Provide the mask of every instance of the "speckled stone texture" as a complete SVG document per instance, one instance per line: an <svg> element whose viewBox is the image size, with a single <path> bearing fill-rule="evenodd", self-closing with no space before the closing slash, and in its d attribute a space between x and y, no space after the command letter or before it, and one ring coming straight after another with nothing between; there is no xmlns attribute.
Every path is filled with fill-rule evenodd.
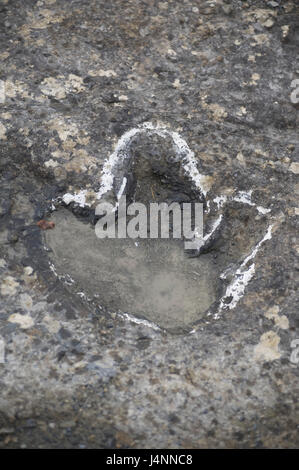
<svg viewBox="0 0 299 470"><path fill-rule="evenodd" d="M299 338L298 308L296 304L298 261L298 107L290 98L292 81L299 78L299 39L298 4L295 0L285 1L117 0L27 0L0 0L0 273L0 334L5 347L5 362L0 364L0 446L4 448L34 447L69 448L191 448L298 447L298 381L299 365L291 361L292 341ZM200 171L208 177L210 194L231 194L235 191L252 191L252 202L270 209L276 229L255 260L255 274L237 306L189 335L174 335L136 324L100 309L98 305L72 293L65 279L59 280L49 267L47 252L42 249L41 231L36 222L49 217L53 198L88 187L92 195L97 189L103 163L123 133L145 121L159 122L182 136L195 153ZM264 216L257 213L250 223L258 232ZM69 209L81 217L87 214L70 204Z"/></svg>

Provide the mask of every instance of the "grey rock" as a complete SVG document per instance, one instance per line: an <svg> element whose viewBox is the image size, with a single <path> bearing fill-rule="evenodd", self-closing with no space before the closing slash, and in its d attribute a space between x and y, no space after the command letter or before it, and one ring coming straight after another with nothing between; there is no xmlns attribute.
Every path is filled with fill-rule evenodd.
<svg viewBox="0 0 299 470"><path fill-rule="evenodd" d="M5 344L5 363L0 363L0 423L2 448L216 448L298 448L298 365L290 360L299 332L297 297L298 193L295 156L298 143L298 111L290 99L292 81L298 77L298 2L206 2L161 2L77 0L49 2L27 2L12 0L1 5L0 78L0 338ZM96 222L94 193L98 192L103 165L124 133L148 121L176 132L190 145L200 174L205 174L212 219L216 213L215 197L251 191L251 204L229 204L224 211L225 220L209 252L180 264L176 272L176 282L184 267L196 287L214 269L217 273L210 283L218 300L240 264L262 238L269 224L273 224L272 238L263 243L254 261L254 271L237 305L215 318L214 311L192 322L193 333L184 325L171 331L154 328L129 310L124 312L103 304L110 294L117 308L116 283L106 278L106 284L95 283L105 265L95 266L95 259L81 268L82 281L67 276L79 255L70 238L60 241L60 255L45 248L45 239L61 232L62 225L43 233L36 224L40 218L74 221L74 240ZM146 159L153 164L148 182L158 178L168 199L184 202L185 178L166 159L175 156L171 139L150 139L147 134L135 140L129 149L139 166L135 168L143 183L140 194L151 194L150 185L145 185ZM62 196L87 188L92 205L87 208L61 204ZM23 331L19 324L8 321L12 314L22 314L21 300L31 298L27 306L35 326ZM126 165L118 168L118 178L107 200L115 202L115 194L126 169L134 199L137 179ZM258 26L261 5L276 15L273 28ZM118 280L128 267L125 261L116 273ZM227 280L220 283L217 276L227 268ZM256 207L271 208L271 213L257 212ZM84 236L78 247L84 251ZM174 189L175 177L181 181Z"/></svg>

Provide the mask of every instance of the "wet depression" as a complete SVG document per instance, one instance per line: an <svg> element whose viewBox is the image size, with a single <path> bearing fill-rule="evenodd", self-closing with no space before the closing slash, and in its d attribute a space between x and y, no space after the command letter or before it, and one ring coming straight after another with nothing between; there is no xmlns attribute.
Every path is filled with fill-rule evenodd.
<svg viewBox="0 0 299 470"><path fill-rule="evenodd" d="M102 239L97 238L93 226L83 222L66 209L62 209L52 214L52 219L55 223L55 229L45 232L46 245L51 249L50 257L59 276L67 274L74 280L74 292L84 292L89 298L97 294L101 305L112 311L118 311L131 314L151 321L166 329L173 330L184 329L202 318L204 314L217 297L219 269L216 264L213 254L209 253L196 258L189 258L184 251L182 241L171 239Z"/></svg>

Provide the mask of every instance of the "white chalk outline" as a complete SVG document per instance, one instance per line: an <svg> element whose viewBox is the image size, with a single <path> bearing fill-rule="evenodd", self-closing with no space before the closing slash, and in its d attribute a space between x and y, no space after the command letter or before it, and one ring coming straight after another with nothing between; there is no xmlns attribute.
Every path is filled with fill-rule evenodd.
<svg viewBox="0 0 299 470"><path fill-rule="evenodd" d="M113 187L114 176L113 171L117 163L123 161L129 157L129 150L132 139L138 134L143 133L155 134L164 138L170 135L175 146L178 156L182 158L183 163L183 167L186 173L204 196L208 193L204 188L202 181L205 176L198 171L194 153L189 147L186 141L176 132L170 130L163 125L155 125L150 122L142 124L136 128L129 130L120 137L113 152L104 163L102 171L100 188L96 195L98 200ZM87 190L82 190L74 194L66 193L62 198L63 202L67 205L73 202L82 207L92 205L86 201ZM125 188L126 181L123 181L117 197L121 197Z"/></svg>
<svg viewBox="0 0 299 470"><path fill-rule="evenodd" d="M249 255L248 255L235 272L234 277L230 283L227 287L225 293L221 298L219 307L217 311L214 315L214 319L218 319L222 310L232 309L235 308L240 299L242 298L245 292L245 289L250 281L254 275L255 271L255 263L250 264L250 265L246 271L246 266L250 260L253 260L260 249L262 244L267 240L270 240L272 237L272 231L273 225L270 225L268 228L266 233L262 239L257 244ZM232 297L231 301L227 305L223 300L228 297ZM220 278L225 279L225 274L220 275Z"/></svg>
<svg viewBox="0 0 299 470"><path fill-rule="evenodd" d="M186 141L177 132L169 130L164 124L155 125L150 122L141 124L137 127L130 130L123 134L118 141L114 150L105 161L103 167L102 172L100 188L95 197L99 200L102 196L113 188L114 175L113 171L117 164L129 157L129 150L131 141L137 134L145 132L151 134L155 134L164 138L168 136L172 138L174 144L178 155L182 160L182 165L185 172L193 182L198 190L206 197L208 191L204 189L202 181L206 175L199 173L194 153L189 147ZM253 260L265 241L271 239L273 225L269 225L265 235L241 264L236 271L232 280L226 289L225 293L219 301L219 306L217 312L213 314L214 319L219 319L221 311L235 308L240 299L243 297L246 287L254 275L255 271L255 262L251 263L246 271L246 266L249 261ZM252 206L260 213L264 215L271 212L271 210L255 204L251 201L252 190L248 191L239 191L233 196L222 195L215 197L212 201L220 209L228 203L233 201ZM81 207L90 207L91 203L86 202L86 195L89 190L82 190L74 194L66 193L62 198L63 202L67 205L73 202ZM204 243L209 240L222 221L223 215L221 214L215 221L211 230L204 238ZM124 312L123 317L139 323L143 323L150 327L152 322L139 319ZM120 188L117 195L117 201L123 194L127 181L124 177ZM232 297L232 299L227 305L223 300L228 297ZM208 199L207 204L207 213L210 213L210 202ZM226 275L222 274L220 278L224 279ZM209 311L206 316L213 315ZM197 331L192 329L191 333Z"/></svg>

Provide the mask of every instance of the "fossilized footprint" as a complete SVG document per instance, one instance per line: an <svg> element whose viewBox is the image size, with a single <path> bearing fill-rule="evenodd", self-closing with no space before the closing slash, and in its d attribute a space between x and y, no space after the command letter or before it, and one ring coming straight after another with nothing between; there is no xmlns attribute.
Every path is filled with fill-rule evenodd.
<svg viewBox="0 0 299 470"><path fill-rule="evenodd" d="M125 195L129 201L138 201L144 204L152 202L182 203L198 201L204 204L204 231L200 247L191 259L182 248L182 240L164 239L98 239L91 226L79 220L67 210L59 208L52 216L57 228L45 234L46 243L52 248L51 266L59 276L67 275L75 290L90 297L97 295L101 305L137 321L149 321L153 324L174 331L189 331L195 324L208 316L219 317L223 311L234 308L244 294L247 285L254 275L255 269L254 259L265 241L271 238L272 226L269 221L270 210L252 203L250 192L234 191L231 196L221 195L210 197L206 176L199 172L194 154L184 139L176 132L170 130L165 126L146 123L125 133L119 140L114 151L104 163L100 187L96 195L96 201L87 200L88 189L83 189L74 194L66 193L61 202L66 206L78 206L94 210L97 203L105 201L114 205L116 212L121 197ZM266 218L259 232L243 228L244 210L247 218L260 213ZM233 243L233 233L242 231L243 235L238 242Z"/></svg>

